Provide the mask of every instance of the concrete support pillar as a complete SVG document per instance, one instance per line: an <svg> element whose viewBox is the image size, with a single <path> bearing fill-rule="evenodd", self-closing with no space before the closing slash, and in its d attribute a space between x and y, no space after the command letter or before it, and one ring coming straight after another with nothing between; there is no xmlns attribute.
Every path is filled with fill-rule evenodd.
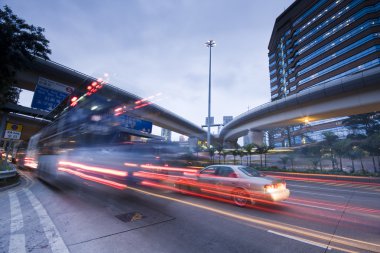
<svg viewBox="0 0 380 253"><path fill-rule="evenodd" d="M250 142L253 143L260 145L263 145L264 141L264 132L259 130L251 130L253 129L249 130L248 134Z"/></svg>
<svg viewBox="0 0 380 253"><path fill-rule="evenodd" d="M224 148L228 149L232 149L236 148L238 140L239 139L234 139L232 140L224 141L223 146Z"/></svg>

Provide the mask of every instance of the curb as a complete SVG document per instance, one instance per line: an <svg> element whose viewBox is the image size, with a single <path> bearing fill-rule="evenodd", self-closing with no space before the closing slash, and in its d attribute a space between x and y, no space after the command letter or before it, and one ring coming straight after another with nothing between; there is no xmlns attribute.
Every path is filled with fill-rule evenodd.
<svg viewBox="0 0 380 253"><path fill-rule="evenodd" d="M12 188L17 186L21 184L21 180L18 180L18 181L12 184L4 186L0 186L0 192L3 191L5 191Z"/></svg>

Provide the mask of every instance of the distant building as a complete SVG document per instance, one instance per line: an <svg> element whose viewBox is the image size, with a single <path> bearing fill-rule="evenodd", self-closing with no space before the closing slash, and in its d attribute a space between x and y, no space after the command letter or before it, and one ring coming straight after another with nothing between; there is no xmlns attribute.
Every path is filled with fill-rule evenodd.
<svg viewBox="0 0 380 253"><path fill-rule="evenodd" d="M223 125L225 125L231 121L233 120L233 116L223 116Z"/></svg>
<svg viewBox="0 0 380 253"><path fill-rule="evenodd" d="M251 144L251 141L248 135L247 135L243 137L243 145L246 146L249 144Z"/></svg>
<svg viewBox="0 0 380 253"><path fill-rule="evenodd" d="M376 0L355 0L349 1L337 0L333 1L325 0L313 0L305 1L297 0L276 19L268 48L271 100L277 100L315 86L322 85L328 81L368 69L380 65L380 2ZM285 132L291 132L293 140L296 145L308 142L312 139L319 141L324 131L332 131L336 134L344 133L348 134L348 130L341 123L342 118L338 118L316 122L307 126L302 125L289 127ZM288 145L291 140L278 131L272 138L276 145ZM315 134L306 134L307 130Z"/></svg>
<svg viewBox="0 0 380 253"><path fill-rule="evenodd" d="M171 134L172 132L170 130L162 128L161 131L161 135L164 139L166 141L170 142L171 140Z"/></svg>
<svg viewBox="0 0 380 253"><path fill-rule="evenodd" d="M182 135L180 136L179 137L179 142L187 142L186 139L186 137Z"/></svg>
<svg viewBox="0 0 380 253"><path fill-rule="evenodd" d="M380 65L380 48L379 44L380 34L380 4L378 0L356 0L348 1L338 0L334 1L322 0L313 0L303 1L299 0L295 2L276 19L269 45L269 63L271 98L272 101L324 83L324 82Z"/></svg>

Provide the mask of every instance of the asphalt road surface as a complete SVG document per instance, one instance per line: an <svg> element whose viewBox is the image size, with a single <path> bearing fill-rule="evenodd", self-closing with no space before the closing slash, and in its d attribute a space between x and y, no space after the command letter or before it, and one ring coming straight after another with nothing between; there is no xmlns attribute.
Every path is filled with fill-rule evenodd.
<svg viewBox="0 0 380 253"><path fill-rule="evenodd" d="M380 252L380 186L372 184L356 184L340 181L330 183L317 182L287 181L292 197L278 205L258 204L243 208L215 200L180 194L169 189L159 189L148 187L134 187L124 190L101 191L92 184L86 183L75 187L66 185L57 188L42 182L34 177L31 173L23 171L21 184L15 187L0 191L0 252L8 253L21 252L174 252L282 252L309 252Z"/></svg>

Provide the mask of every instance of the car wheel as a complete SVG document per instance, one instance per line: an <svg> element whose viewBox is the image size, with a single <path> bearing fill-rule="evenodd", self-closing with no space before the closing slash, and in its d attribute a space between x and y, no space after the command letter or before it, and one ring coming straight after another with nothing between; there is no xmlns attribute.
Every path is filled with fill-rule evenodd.
<svg viewBox="0 0 380 253"><path fill-rule="evenodd" d="M185 193L184 191L188 190L186 189L187 187L179 182L178 182L176 183L175 184L175 188L179 190L178 192L182 194L186 194Z"/></svg>
<svg viewBox="0 0 380 253"><path fill-rule="evenodd" d="M235 189L233 192L233 200L234 204L240 207L243 207L249 204L250 202L249 198L249 194L243 189L238 188L240 189Z"/></svg>

